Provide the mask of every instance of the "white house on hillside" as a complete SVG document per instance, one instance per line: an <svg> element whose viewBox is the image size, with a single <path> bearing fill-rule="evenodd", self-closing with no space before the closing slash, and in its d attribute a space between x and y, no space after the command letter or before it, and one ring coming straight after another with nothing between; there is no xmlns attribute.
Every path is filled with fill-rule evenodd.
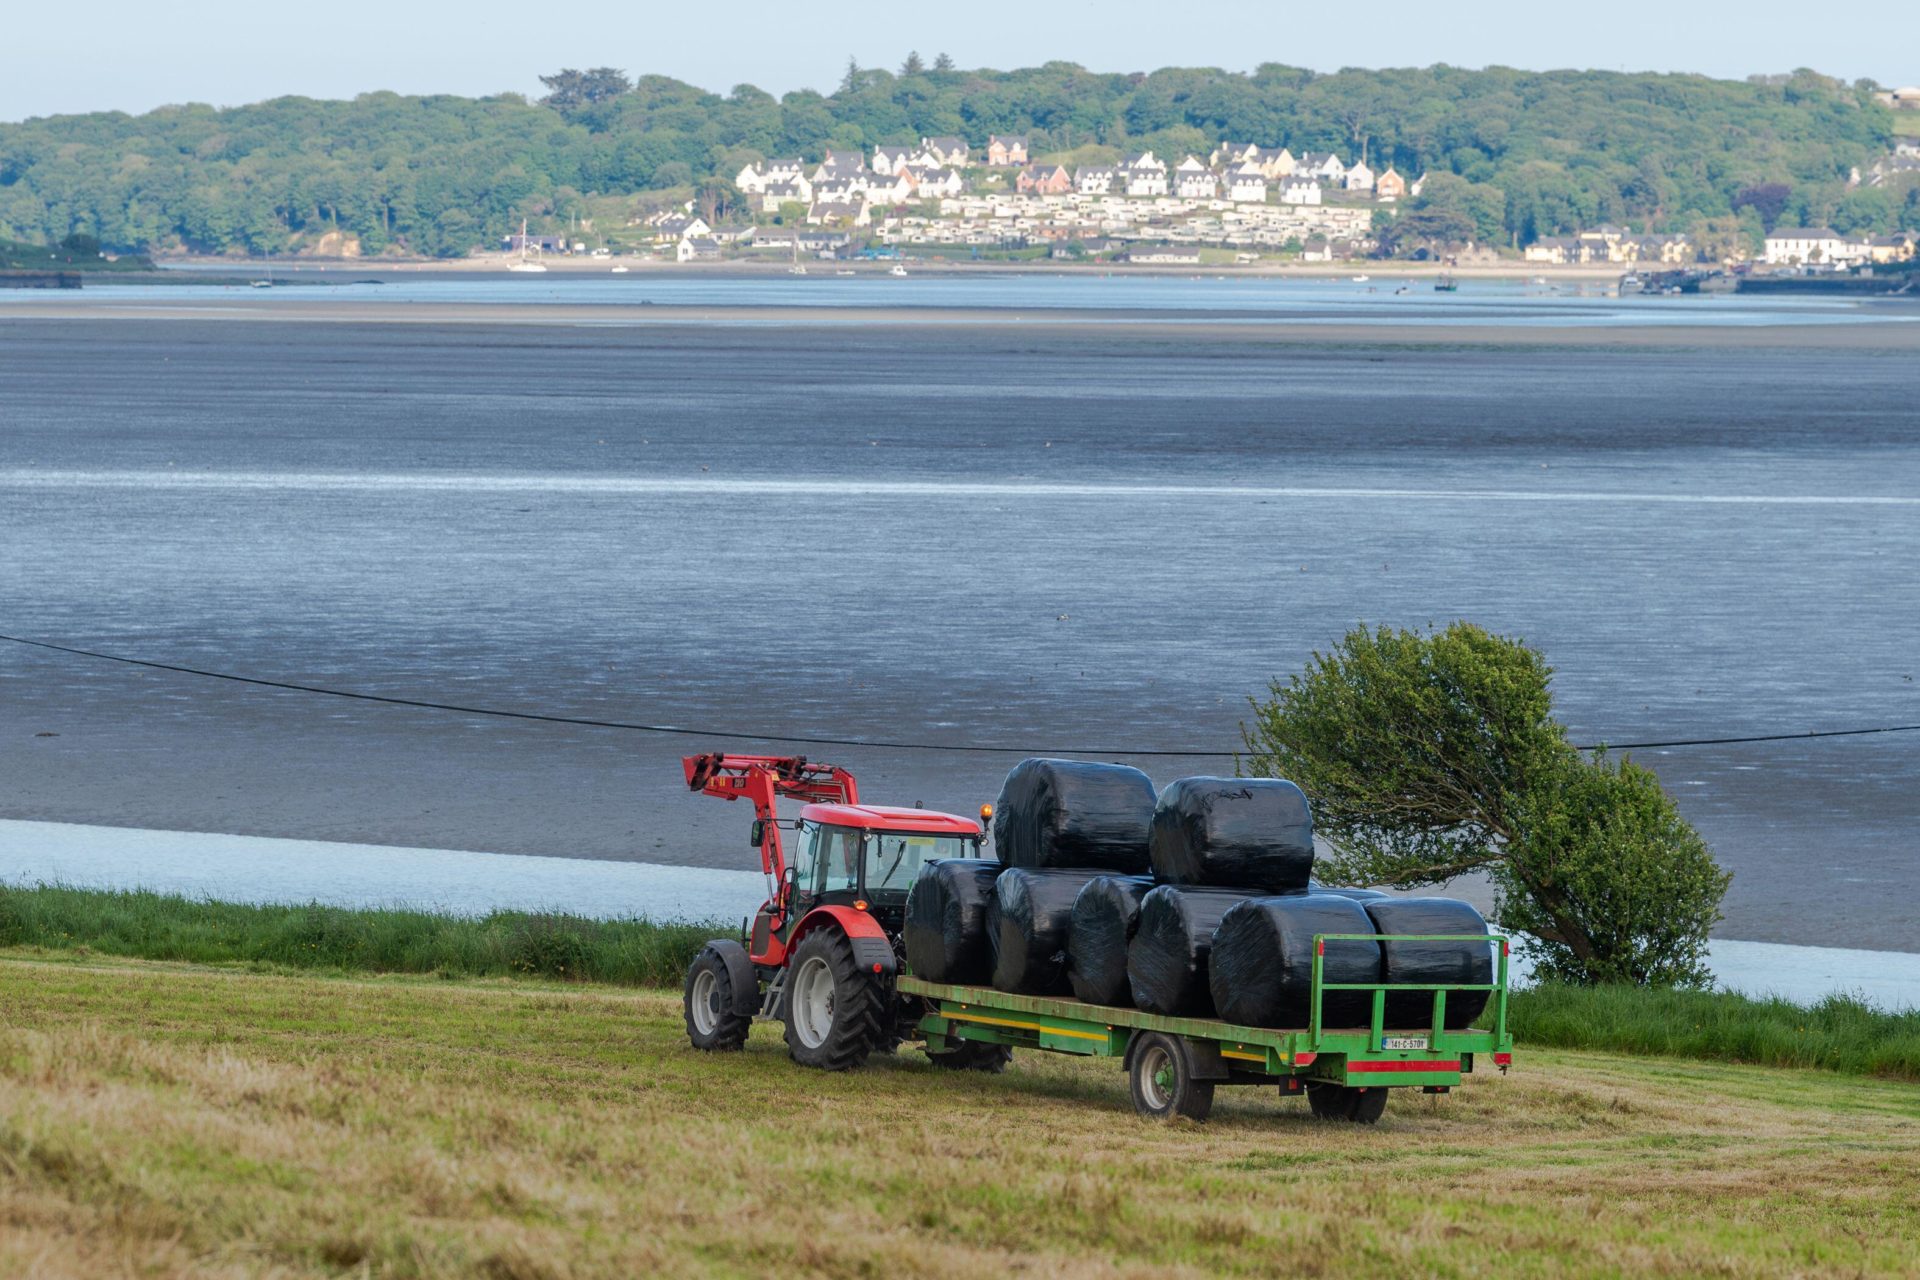
<svg viewBox="0 0 1920 1280"><path fill-rule="evenodd" d="M1206 165L1195 156L1189 155L1175 168L1173 175L1174 194L1186 199L1211 199L1217 197L1219 186L1218 179Z"/></svg>
<svg viewBox="0 0 1920 1280"><path fill-rule="evenodd" d="M1297 173L1281 181L1280 200L1282 204L1299 206L1320 205L1323 201L1323 191L1320 181L1314 177Z"/></svg>
<svg viewBox="0 0 1920 1280"><path fill-rule="evenodd" d="M1105 195L1111 191L1117 174L1113 168L1105 166L1082 166L1076 171L1074 179L1076 189L1080 194L1095 195Z"/></svg>
<svg viewBox="0 0 1920 1280"><path fill-rule="evenodd" d="M1337 182L1343 179L1347 168L1335 153L1305 153L1296 167L1296 173L1317 177L1330 182Z"/></svg>
<svg viewBox="0 0 1920 1280"><path fill-rule="evenodd" d="M1258 166L1248 163L1235 169L1227 177L1227 194L1230 201L1237 203L1265 203L1268 191L1268 180Z"/></svg>
<svg viewBox="0 0 1920 1280"><path fill-rule="evenodd" d="M1783 227L1766 234L1763 259L1767 264L1783 266L1850 264L1863 256L1842 236L1828 228Z"/></svg>
<svg viewBox="0 0 1920 1280"><path fill-rule="evenodd" d="M1352 191L1372 191L1375 185L1375 173L1361 160L1346 170L1343 181L1346 189Z"/></svg>
<svg viewBox="0 0 1920 1280"><path fill-rule="evenodd" d="M877 173L887 175L895 174L906 165L912 155L912 148L905 146L894 146L880 145L875 147L871 167Z"/></svg>

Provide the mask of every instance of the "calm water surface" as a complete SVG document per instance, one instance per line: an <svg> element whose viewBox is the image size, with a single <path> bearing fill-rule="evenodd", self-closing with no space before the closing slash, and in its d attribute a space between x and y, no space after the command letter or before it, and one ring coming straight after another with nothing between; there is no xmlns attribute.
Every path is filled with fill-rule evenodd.
<svg viewBox="0 0 1920 1280"><path fill-rule="evenodd" d="M919 326L456 326L167 320L42 321L0 319L0 630L178 662L404 696L734 731L1050 747L1233 749L1247 698L1358 621L1409 625L1467 617L1543 646L1576 739L1618 741L1920 722L1920 418L1912 357L1871 351L1273 347L1223 337ZM745 868L748 813L684 793L676 755L727 742L521 724L312 699L13 650L0 654L0 816ZM1737 875L1722 933L1733 938L1920 950L1914 842L1920 735L1635 753L1655 767ZM859 772L867 796L967 810L993 796L1010 756L820 748ZM1231 760L1139 761L1161 781Z"/></svg>

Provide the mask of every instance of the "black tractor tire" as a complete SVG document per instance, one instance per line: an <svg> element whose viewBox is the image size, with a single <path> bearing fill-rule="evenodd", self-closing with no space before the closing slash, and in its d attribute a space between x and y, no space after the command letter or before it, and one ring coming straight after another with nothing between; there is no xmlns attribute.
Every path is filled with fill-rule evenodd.
<svg viewBox="0 0 1920 1280"><path fill-rule="evenodd" d="M882 1019L887 1007L886 990L856 964L849 940L836 929L823 928L807 935L790 958L785 1000L785 1037L791 1057L800 1064L836 1072L860 1066L887 1038Z"/></svg>
<svg viewBox="0 0 1920 1280"><path fill-rule="evenodd" d="M1215 1083L1195 1079L1193 1065L1184 1043L1179 1037L1154 1032L1144 1034L1132 1043L1128 1057L1130 1092L1136 1111L1142 1116L1155 1119L1168 1119L1178 1116L1198 1122L1208 1118L1214 1101Z"/></svg>
<svg viewBox="0 0 1920 1280"><path fill-rule="evenodd" d="M952 1039L941 1049L928 1048L927 1055L930 1063L935 1067L948 1070L963 1070L997 1074L1003 1073L1012 1060L1012 1049L1006 1046L978 1041Z"/></svg>
<svg viewBox="0 0 1920 1280"><path fill-rule="evenodd" d="M742 1049L751 1030L752 1018L736 1011L732 977L726 962L711 945L698 952L688 971L683 998L683 1013L689 1041L695 1049L710 1052L730 1052Z"/></svg>
<svg viewBox="0 0 1920 1280"><path fill-rule="evenodd" d="M1316 1118L1328 1121L1342 1121L1369 1125L1377 1122L1383 1114L1388 1100L1388 1089L1381 1087L1358 1088L1327 1083L1308 1082L1307 1092L1310 1109Z"/></svg>

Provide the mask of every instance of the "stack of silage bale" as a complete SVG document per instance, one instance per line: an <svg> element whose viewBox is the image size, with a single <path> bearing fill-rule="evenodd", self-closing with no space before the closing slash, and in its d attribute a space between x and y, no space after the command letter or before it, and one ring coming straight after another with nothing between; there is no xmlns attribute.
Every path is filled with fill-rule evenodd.
<svg viewBox="0 0 1920 1280"><path fill-rule="evenodd" d="M1149 850L1155 875L1163 883L1143 898L1138 926L1127 950L1127 971L1134 1004L1152 1013L1211 1017L1215 1013L1208 967L1215 932L1229 910L1252 897L1307 894L1314 857L1310 806L1300 788L1286 780L1195 777L1170 783L1157 798Z"/></svg>
<svg viewBox="0 0 1920 1280"><path fill-rule="evenodd" d="M1137 1007L1157 1014L1222 1018L1245 1025L1295 1028L1310 1021L1314 938L1331 934L1485 934L1486 924L1470 905L1449 899L1394 898L1374 890L1324 887L1313 882L1312 813L1303 792L1287 780L1200 777L1175 781L1156 796L1147 775L1126 766L1034 759L1015 766L1002 790L993 825L999 864L957 859L929 865L909 897L906 946L911 970L934 981L981 982L1024 994L1073 994L1086 1003ZM1388 942L1329 940L1320 959L1326 983L1491 983L1492 959L1485 944ZM1324 1026L1365 1025L1372 1015L1370 992L1326 992ZM1387 1024L1409 1028L1431 1024L1432 992L1388 993ZM1487 992L1457 992L1448 998L1446 1026L1467 1027L1486 1005Z"/></svg>
<svg viewBox="0 0 1920 1280"><path fill-rule="evenodd" d="M1142 771L1123 765L1029 758L1010 771L994 810L995 851L1008 868L996 881L986 912L986 938L993 957L991 980L1001 990L1030 994L1069 994L1068 939L1074 902L1088 882L1115 875L1134 876L1146 870L1148 837L1156 799L1151 780Z"/></svg>

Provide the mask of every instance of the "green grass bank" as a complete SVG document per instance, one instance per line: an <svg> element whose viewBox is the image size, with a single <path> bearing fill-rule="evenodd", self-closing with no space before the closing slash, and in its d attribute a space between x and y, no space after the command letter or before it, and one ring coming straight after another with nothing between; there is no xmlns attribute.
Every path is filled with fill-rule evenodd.
<svg viewBox="0 0 1920 1280"><path fill-rule="evenodd" d="M478 919L402 909L352 909L312 905L254 906L159 894L42 886L0 889L0 945L151 960L319 971L536 979L677 990L692 956L707 938L734 931L730 924L662 924L642 919L604 920L541 913L499 912ZM1721 992L1546 986L1516 992L1511 1003L1512 1029L1524 1046L1555 1047L1829 1070L1856 1075L1920 1081L1920 1011L1886 1013L1847 997L1831 997L1812 1007Z"/></svg>

